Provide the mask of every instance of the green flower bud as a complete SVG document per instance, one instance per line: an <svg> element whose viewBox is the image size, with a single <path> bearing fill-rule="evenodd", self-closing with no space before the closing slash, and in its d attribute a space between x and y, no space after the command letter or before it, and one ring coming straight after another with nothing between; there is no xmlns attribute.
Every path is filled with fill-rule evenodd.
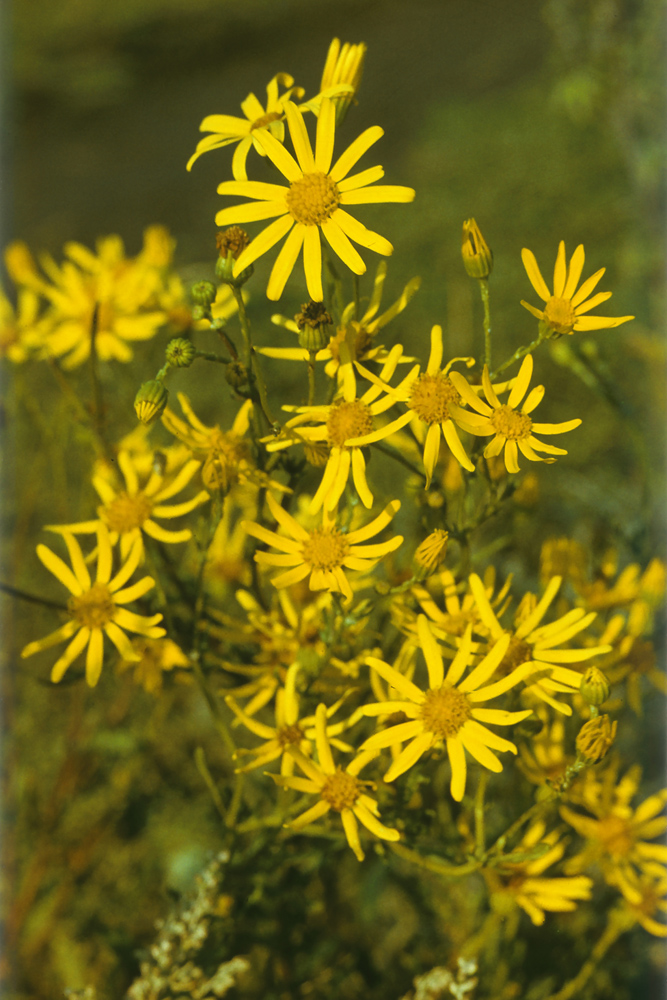
<svg viewBox="0 0 667 1000"><path fill-rule="evenodd" d="M610 691L609 683L603 672L598 668L594 666L590 666L584 674L580 688L580 692L584 700L588 705L595 706L600 706L608 699Z"/></svg>
<svg viewBox="0 0 667 1000"><path fill-rule="evenodd" d="M141 423L149 425L159 418L167 405L168 397L168 391L161 381L156 379L148 381L142 384L135 397L134 406L137 417Z"/></svg>
<svg viewBox="0 0 667 1000"><path fill-rule="evenodd" d="M187 338L175 338L170 341L166 348L165 355L167 362L174 367L189 367L192 363L196 355L196 350L193 344Z"/></svg>
<svg viewBox="0 0 667 1000"><path fill-rule="evenodd" d="M238 275L234 276L233 269L236 261L250 242L247 232L238 226L233 226L216 234L216 244L219 254L215 270L217 279L229 285L239 287L247 281L255 271L252 264Z"/></svg>
<svg viewBox="0 0 667 1000"><path fill-rule="evenodd" d="M317 352L326 346L331 338L330 328L334 322L324 307L324 303L311 301L302 305L301 312L295 316L295 321L299 329L299 346L311 352Z"/></svg>
<svg viewBox="0 0 667 1000"><path fill-rule="evenodd" d="M204 307L210 307L215 300L217 293L216 285L209 281L200 281L193 285L191 289L191 296L196 305Z"/></svg>
<svg viewBox="0 0 667 1000"><path fill-rule="evenodd" d="M235 260L230 250L225 258L220 256L216 262L215 270L216 276L220 281L231 286L240 287L251 277L254 272L254 265L252 264L235 276L233 272Z"/></svg>
<svg viewBox="0 0 667 1000"><path fill-rule="evenodd" d="M491 273L493 266L493 254L484 239L474 218L471 218L463 223L462 248L462 255L465 268L469 276L480 279L487 278Z"/></svg>

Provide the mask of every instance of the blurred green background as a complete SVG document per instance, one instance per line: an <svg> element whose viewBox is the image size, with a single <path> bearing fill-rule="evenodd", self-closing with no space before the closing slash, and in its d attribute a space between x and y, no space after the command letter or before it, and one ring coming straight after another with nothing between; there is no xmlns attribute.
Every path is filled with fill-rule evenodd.
<svg viewBox="0 0 667 1000"><path fill-rule="evenodd" d="M422 289L395 326L406 351L424 355L432 323L443 323L450 356L480 352L481 308L460 260L461 222L474 214L496 256L491 291L499 358L533 338L535 323L518 301L535 299L519 258L522 246L533 249L549 283L559 239L587 247L586 275L605 265L602 287L615 293L601 313L637 316L634 323L585 338L615 396L592 390L542 352L536 360L537 379L548 385L542 420L582 416L585 424L567 443L571 456L541 474L540 516L519 542L534 572L541 540L568 531L598 552L615 543L623 560L645 561L661 549L664 523L664 4L659 0L223 0L17 0L5 16L4 243L16 237L57 257L68 239L92 245L99 235L120 232L133 256L147 224L162 223L177 237L176 262L188 279L212 276L217 184L230 176L230 151L210 152L186 172L205 114L238 112L240 100L283 70L314 94L331 37L369 44L359 104L346 118L339 141L345 146L366 126L381 124L387 134L374 149L389 181L416 188L415 206L369 206L360 217L394 242L385 301L389 304L412 275L422 274ZM65 986L106 985L104 996L120 996L136 967L135 948L151 941L153 924L217 844L216 819L191 759L194 746L204 744L212 770L223 765L202 704L190 689L172 689L158 701L106 672L97 691L45 685L48 655L23 665L16 657L22 645L54 628L52 611L3 599L6 663L3 704L9 739L5 757L5 890L13 898L2 971L17 997L57 997ZM75 436L63 443L63 461L54 466L43 456L54 435L55 390L46 372L32 369L21 405L10 395L5 443L3 565L14 585L48 596L49 584L33 550L43 523L89 516L91 497L81 489L82 463ZM131 400L137 385L159 368L163 342L140 346L131 370L115 365L105 376L107 392ZM289 341L270 324L262 291L273 257L258 262L253 286L260 343ZM221 393L187 373L177 387L197 394L201 415L215 419ZM279 308L292 316L305 296L297 267ZM129 403L117 433L134 426ZM647 996L647 979L638 978L636 998ZM510 551L503 568L522 570ZM654 777L660 770L660 753L651 753ZM651 724L661 726L660 705Z"/></svg>

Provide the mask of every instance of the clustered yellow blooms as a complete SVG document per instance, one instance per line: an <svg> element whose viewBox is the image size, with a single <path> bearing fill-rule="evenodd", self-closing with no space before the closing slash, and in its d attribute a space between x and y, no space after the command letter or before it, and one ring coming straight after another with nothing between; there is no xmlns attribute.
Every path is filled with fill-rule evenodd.
<svg viewBox="0 0 667 1000"><path fill-rule="evenodd" d="M550 793L561 794L560 817L585 845L568 852L568 841L542 817L525 824L512 856L493 864L478 858L494 910L505 917L522 909L536 925L591 898L594 870L619 891L636 920L654 935L667 933L655 915L665 908L667 848L653 841L665 831L665 790L630 808L640 780L635 770L618 782L614 763L594 774L582 748L581 726L604 729L603 752L616 734L612 688L625 682L629 704L639 712L642 676L665 690L664 676L649 655L651 629L666 588L664 563L608 569L591 578L576 541L548 539L541 552L542 593L517 592L511 577L498 584L494 569L464 548L463 532L429 499L407 516L394 479L375 478L371 458L388 450L428 499L454 469L462 507L470 484L503 482L519 474L519 458L550 464L568 452L540 439L576 429L582 421L533 422L546 388L531 385L535 363L530 350L506 382L478 357L448 357L442 327L433 324L426 367L399 343L386 349L375 336L402 313L420 286L414 277L391 307L380 313L387 264L379 264L368 303L324 294L322 246L328 247L356 277L367 267L353 243L388 257L393 246L347 211L363 204L413 201L413 188L381 184L382 166L350 172L384 132L374 125L335 155L336 130L359 89L366 47L333 41L317 95L309 101L286 72L270 79L264 104L251 92L240 105L244 116L208 115L188 169L204 153L233 144L232 175L217 192L249 200L217 212L217 225L272 221L240 249L210 315L215 322L241 310L242 334L248 337L240 280L254 262L284 239L268 279L267 298L279 299L302 252L308 302L294 320L274 315L273 323L300 336L299 347L246 345L249 367L258 355L308 365L310 401L282 404L283 424L268 417L254 367L227 381L236 404L232 419L206 423L185 394L176 394L182 415L165 405L156 432L171 435L168 445L150 445L147 429L118 443L114 462L97 462L91 480L100 502L91 520L48 527L68 549L71 567L43 544L37 556L69 591L66 625L22 650L25 657L68 640L50 675L55 683L86 648L86 682L98 684L106 635L119 654L118 671L130 671L148 692L159 693L166 672L203 665L229 715L230 730L261 741L235 750L239 773L267 768L274 783L307 799L285 795L284 825L296 833L338 812L346 840L359 862L364 859L360 827L388 846L406 838L400 816L381 822L413 767L430 780L442 768L457 810L469 808L468 769L499 774L510 753L548 806ZM100 240L97 254L70 243L62 267L45 258L43 278L23 244L10 246L6 263L19 292L17 308L0 298L3 349L11 360L63 356L66 368L81 364L90 350L92 326L99 359L130 360L130 341L147 339L185 307L182 289L170 268L173 246L164 230L152 229L139 256L128 260L117 237ZM521 256L544 310L522 303L540 322L540 338L617 326L632 318L587 317L610 293L592 294L602 269L578 286L584 263L583 246L577 247L567 268L560 242L551 294L530 251ZM126 609L154 588L153 576L128 583L156 542L182 546L179 565L198 583L196 633L207 640L200 659L167 635L161 611L148 615ZM493 257L473 219L465 223L464 260L473 280L488 281ZM283 174L281 183L248 180L246 168L258 166L253 150ZM193 540L194 515L212 526L203 559ZM303 317L311 317L321 343L302 346ZM328 377L322 403L313 399L317 364ZM85 556L76 536L93 534L97 546ZM159 521L191 518L172 531ZM165 596L152 600L170 620ZM384 612L385 631L377 626L376 605Z"/></svg>

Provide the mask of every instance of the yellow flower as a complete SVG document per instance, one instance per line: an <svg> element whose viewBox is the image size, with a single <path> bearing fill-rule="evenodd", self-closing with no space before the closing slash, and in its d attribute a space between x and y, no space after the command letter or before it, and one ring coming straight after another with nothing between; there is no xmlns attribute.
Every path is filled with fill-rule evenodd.
<svg viewBox="0 0 667 1000"><path fill-rule="evenodd" d="M418 632L420 647L425 657L429 678L429 689L425 692L388 664L376 657L368 656L367 663L404 696L404 700L390 701L364 706L362 710L365 715L375 716L403 712L410 721L398 724L372 736L362 744L361 750L377 751L398 742L410 741L383 777L385 781L392 781L411 767L430 749L445 742L452 770L450 791L456 801L462 801L466 782L466 751L483 766L494 772L502 771L502 765L492 750L518 752L514 744L498 736L480 723L511 725L532 715L531 710L514 712L476 707L481 703L497 697L513 687L533 669L532 665L524 665L512 674L490 685L483 686L495 671L506 652L509 644L509 636L503 636L465 679L460 680L472 660L471 628L467 629L458 651L445 676L442 654L424 614L418 617Z"/></svg>
<svg viewBox="0 0 667 1000"><path fill-rule="evenodd" d="M67 258L60 267L46 254L43 259L43 267L50 279L50 283L41 278L36 271L21 272L26 285L49 301L51 306L46 318L50 321L50 328L44 340L45 354L57 357L64 357L63 368L71 369L83 363L90 354L92 329L95 325L95 349L100 359L127 362L134 356L129 342L152 338L166 319L165 312L155 308L162 281L160 271L139 257L133 260L126 257L122 241L119 236L109 236L97 241L97 255L80 244L72 242L65 245L64 251Z"/></svg>
<svg viewBox="0 0 667 1000"><path fill-rule="evenodd" d="M137 600L154 586L154 580L148 576L128 587L124 586L137 568L142 554L141 540L137 539L119 571L112 577L113 553L108 531L103 524L97 527L97 568L95 582L92 581L80 547L73 535L65 533L63 537L68 549L72 569L46 545L37 545L37 554L43 564L70 592L67 609L70 621L43 639L29 643L21 652L23 658L64 641L72 639L51 670L51 682L58 683L70 665L87 647L86 664L86 679L89 686L96 686L100 676L103 662L103 638L105 633L123 658L136 661L138 657L122 629L152 638L159 638L165 635L165 630L157 625L164 617L160 613L147 617L132 612L121 606Z"/></svg>
<svg viewBox="0 0 667 1000"><path fill-rule="evenodd" d="M445 569L433 579L442 587L445 607L444 611L438 606L431 593L421 586L414 587L413 592L423 610L431 621L431 626L438 638L445 639L451 636L462 636L469 624L475 634L487 635L488 630L483 620L477 603L467 581L463 586L467 591L459 598L460 589L451 571ZM497 614L503 615L509 601L508 594L512 579L510 575L494 597L495 583L495 571L491 566L485 573L484 586L490 606L500 609Z"/></svg>
<svg viewBox="0 0 667 1000"><path fill-rule="evenodd" d="M294 758L290 753L291 748L295 748L306 756L310 756L311 740L316 736L314 731L315 715L299 719L299 700L296 691L296 680L300 666L297 662L288 668L284 687L277 689L275 707L275 726L271 727L254 719L240 708L232 695L226 696L225 701L245 727L265 741L262 745L254 749L236 751L234 759L252 754L253 760L244 766L236 769L237 773L247 772L281 758L281 775L292 775L294 768ZM346 722L327 726L326 731L331 743L341 750L349 752L354 748L333 737L345 728ZM326 715L329 719L340 708L341 700L326 710Z"/></svg>
<svg viewBox="0 0 667 1000"><path fill-rule="evenodd" d="M514 864L504 863L497 872L488 869L483 872L492 892L492 905L502 912L504 908L504 897L511 899L527 913L534 925L541 926L545 919L545 912L569 912L575 909L578 901L591 899L593 880L587 876L564 877L544 877L545 870L561 859L566 848L563 842L558 843L558 831L553 831L545 836L546 826L541 820L529 827L517 850L528 852L542 842L550 847L539 859Z"/></svg>
<svg viewBox="0 0 667 1000"><path fill-rule="evenodd" d="M412 429L424 448L423 458L426 475L425 489L429 486L439 457L441 437L445 439L450 450L461 466L471 472L475 470L462 445L450 411L452 403L456 412L462 412L459 407L463 401L449 374L450 367L457 361L463 361L469 366L475 362L473 358L454 358L441 370L443 350L442 328L436 324L431 331L431 349L426 371L420 374L412 374L395 389L386 388L396 399L407 402ZM376 381L365 369L359 369L368 377Z"/></svg>
<svg viewBox="0 0 667 1000"><path fill-rule="evenodd" d="M533 664L533 672L543 670L547 675L529 685L527 691L562 714L572 715L571 707L558 701L553 695L560 693L574 693L580 689L582 673L563 666L568 663L580 663L610 651L609 644L579 649L559 648L588 627L595 618L595 613L586 614L582 608L574 609L547 625L540 624L557 594L563 579L555 576L549 583L539 603L533 595L526 595L517 610L514 628L510 633L504 630L492 608L482 581L475 573L468 579L480 616L492 639L496 641L506 634L509 638L508 651L499 666L500 673L511 672L523 664Z"/></svg>
<svg viewBox="0 0 667 1000"><path fill-rule="evenodd" d="M200 131L213 133L200 141L187 164L188 172L199 157L208 151L238 142L232 161L232 171L236 180L247 180L246 159L252 146L263 158L266 153L258 141L258 131L268 131L280 142L284 142L284 123L285 105L293 96L299 98L304 94L302 88L293 86L293 78L285 73L277 73L266 87L267 100L265 108L252 91L240 105L245 118L219 114L209 115L201 122ZM288 88L282 95L278 92L281 86Z"/></svg>
<svg viewBox="0 0 667 1000"><path fill-rule="evenodd" d="M289 186L247 181L227 181L218 186L218 193L253 198L257 201L224 209L215 216L219 226L275 218L273 222L262 231L240 255L233 269L236 276L287 235L286 241L273 265L266 295L273 300L279 299L303 246L305 276L309 295L316 303L323 300L320 230L334 252L355 274L363 274L367 267L349 239L386 256L393 252L393 247L385 238L369 230L340 207L368 203L413 201L414 189L400 186L369 186L383 176L383 169L377 166L348 177L349 172L366 150L384 134L380 127L372 127L363 132L331 166L335 132L335 103L327 97L322 102L317 124L316 150L313 154L302 113L292 102L286 104L286 116L298 162L268 130L257 132L257 139L268 156L289 182Z"/></svg>
<svg viewBox="0 0 667 1000"><path fill-rule="evenodd" d="M591 317L583 315L611 297L611 292L598 293L589 297L605 272L605 268L600 269L583 283L576 292L583 268L585 257L583 244L577 247L570 260L569 269L566 265L565 242L560 241L554 273L553 295L549 290L541 274L534 254L528 249L522 249L522 260L529 279L537 294L546 304L542 311L522 300L521 304L536 317L547 324L557 335L572 334L576 331L589 331L616 327L634 318L634 316L616 317Z"/></svg>
<svg viewBox="0 0 667 1000"><path fill-rule="evenodd" d="M375 361L383 363L387 360L388 355L383 345L374 345L373 340L378 331L404 310L421 285L421 278L415 277L407 283L400 297L386 310L378 316L387 268L386 262L381 261L377 268L372 294L368 306L359 320L355 318L357 305L354 301L345 306L336 334L330 340L330 344L316 353L316 361L326 361L325 372L331 378L341 374L343 365L351 361ZM281 348L266 347L257 348L257 352L276 359L309 361L309 352L302 348ZM299 329L296 322L274 313L271 322L298 334ZM413 357L401 356L399 363L415 361Z"/></svg>
<svg viewBox="0 0 667 1000"><path fill-rule="evenodd" d="M379 839L397 842L400 838L399 831L384 826L378 819L379 810L376 801L364 791L368 783L360 780L357 776L362 769L375 755L359 753L344 770L335 766L326 730L327 709L325 705L319 704L315 718L315 738L319 765L292 747L290 751L306 778L271 775L277 784L303 792L319 795L320 801L301 815L286 825L295 830L300 830L324 816L331 810L339 812L348 843L359 861L363 861L365 856L359 839L358 820Z"/></svg>
<svg viewBox="0 0 667 1000"><path fill-rule="evenodd" d="M623 895L626 908L646 931L657 937L667 938L667 925L655 918L659 916L664 917L667 912L667 870L663 870L660 875L653 876L628 874L625 878L619 877L616 883Z"/></svg>
<svg viewBox="0 0 667 1000"><path fill-rule="evenodd" d="M575 757L565 753L565 728L563 718L559 715L552 719L546 706L537 706L535 714L542 724L542 729L529 743L520 744L518 766L529 781L539 785L546 783L558 786L569 766L574 763Z"/></svg>
<svg viewBox="0 0 667 1000"><path fill-rule="evenodd" d="M411 417L408 413L376 430L374 426L374 418L395 404L394 396L387 393L381 398L381 384L373 384L361 397L357 398L356 380L351 366L347 366L342 396L329 405L297 407L283 406L288 410L294 410L299 414L285 424L282 438L267 438L267 451L284 449L295 443L311 444L323 442L330 448L322 479L310 505L310 513L315 513L322 508L330 512L336 507L343 493L351 470L355 488L364 506L371 509L373 502L373 495L368 486L365 470L366 464L362 449L367 445L386 438L406 424ZM401 355L401 348L398 344L392 350L381 372L381 379L391 378ZM303 426L311 421L316 426Z"/></svg>
<svg viewBox="0 0 667 1000"><path fill-rule="evenodd" d="M578 872L597 862L607 882L621 887L641 875L652 877L660 876L667 861L667 844L649 842L663 835L667 827L667 817L657 815L662 812L667 801L667 788L650 796L633 811L629 803L639 787L640 771L635 767L617 785L598 779L590 779L584 787L583 805L590 815L585 815L566 806L560 808L561 815L587 842L580 853L568 861L567 871Z"/></svg>
<svg viewBox="0 0 667 1000"><path fill-rule="evenodd" d="M131 659L121 658L117 667L117 672L121 674L132 668L134 683L142 686L147 693L158 694L162 687L164 672L172 670L176 667L187 668L191 666L189 659L173 641L167 638L154 639L144 638L140 638L131 640L131 648L135 656Z"/></svg>
<svg viewBox="0 0 667 1000"><path fill-rule="evenodd" d="M20 363L39 354L44 342L44 337L48 327L43 318L38 320L40 304L39 296L30 289L23 287L18 290L16 311L0 287L0 358L5 357L13 363Z"/></svg>
<svg viewBox="0 0 667 1000"><path fill-rule="evenodd" d="M336 526L335 517L323 511L322 527L307 531L267 493L267 503L272 514L287 534L281 535L253 522L244 522L247 533L280 550L280 554L256 552L254 558L263 565L289 567L271 580L275 587L286 587L309 577L309 589L343 593L348 601L352 600L352 590L343 568L369 573L383 556L396 550L404 539L399 535L385 542L368 545L359 544L374 536L390 523L401 506L398 500L392 501L379 516L363 527L344 533Z"/></svg>
<svg viewBox="0 0 667 1000"><path fill-rule="evenodd" d="M458 410L457 423L469 432L482 436L495 435L484 451L484 458L496 457L504 449L504 459L508 473L519 472L518 450L531 461L553 462L556 458L543 458L535 452L540 451L552 455L564 455L568 451L540 442L533 434L561 434L577 427L582 423L579 418L560 423L534 423L529 415L537 406L544 396L544 386L536 386L528 395L520 411L517 409L529 386L533 369L532 355L528 354L524 359L506 404L501 404L491 383L486 365L483 374L483 388L488 404L478 398L463 376L457 372L451 372L450 379L463 398L477 413Z"/></svg>
<svg viewBox="0 0 667 1000"><path fill-rule="evenodd" d="M161 542L176 543L186 541L193 536L189 528L173 531L164 528L153 519L182 517L210 499L208 493L204 489L194 497L179 504L163 503L185 488L201 466L201 462L193 459L185 464L175 477L165 480L164 470L153 468L147 482L141 487L136 465L128 452L121 450L118 454L118 465L123 475L126 489L119 489L110 483L106 476L97 474L93 478L93 485L103 503L98 509L98 519L69 525L49 525L46 529L63 533L95 533L101 520L109 530L112 545L120 538L121 555L124 559L137 541L143 553L143 533Z"/></svg>

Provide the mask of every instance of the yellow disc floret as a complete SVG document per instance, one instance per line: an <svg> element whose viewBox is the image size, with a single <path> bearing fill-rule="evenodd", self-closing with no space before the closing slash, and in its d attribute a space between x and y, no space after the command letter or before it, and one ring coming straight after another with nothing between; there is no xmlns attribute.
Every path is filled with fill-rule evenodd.
<svg viewBox="0 0 667 1000"><path fill-rule="evenodd" d="M471 718L470 704L466 695L455 688L445 684L438 689L427 691L425 699L421 709L421 716L425 730L432 733L442 740L455 737L467 720Z"/></svg>
<svg viewBox="0 0 667 1000"><path fill-rule="evenodd" d="M568 299L552 296L547 302L544 311L544 315L547 321L554 331L559 334L572 334L577 318L575 311L570 300Z"/></svg>
<svg viewBox="0 0 667 1000"><path fill-rule="evenodd" d="M124 534L136 528L141 528L145 521L150 517L152 510L152 502L141 492L132 497L127 491L122 491L108 504L100 509L99 513L101 518L107 525L110 530L120 534Z"/></svg>
<svg viewBox="0 0 667 1000"><path fill-rule="evenodd" d="M318 528L310 532L310 538L304 542L302 553L304 560L315 568L330 571L341 566L348 553L349 545L347 538L336 527L329 528Z"/></svg>
<svg viewBox="0 0 667 1000"><path fill-rule="evenodd" d="M327 221L337 209L340 203L340 194L336 183L325 173L319 171L305 174L300 178L292 182L286 196L289 213L297 222L307 226L320 225Z"/></svg>
<svg viewBox="0 0 667 1000"><path fill-rule="evenodd" d="M327 776L320 791L321 798L335 810L340 812L345 809L349 809L353 807L362 791L362 783L354 776L338 768L334 774Z"/></svg>
<svg viewBox="0 0 667 1000"><path fill-rule="evenodd" d="M519 440L527 438L531 436L533 423L531 419L528 415L518 412L505 404L495 409L491 419L491 423L497 433L502 434L507 440Z"/></svg>
<svg viewBox="0 0 667 1000"><path fill-rule="evenodd" d="M332 405L327 421L327 431L329 442L332 446L343 447L347 441L370 433L373 428L373 417L369 406L362 401L357 399L349 401L341 401Z"/></svg>
<svg viewBox="0 0 667 1000"><path fill-rule="evenodd" d="M409 400L409 405L422 420L429 424L438 424L450 419L448 404L453 403L461 406L461 397L448 377L441 372L434 374L424 373L420 375L416 382Z"/></svg>
<svg viewBox="0 0 667 1000"><path fill-rule="evenodd" d="M94 629L102 628L111 621L116 611L116 606L109 588L105 584L95 583L91 588L80 595L71 596L68 600L68 611L71 617L83 627Z"/></svg>

